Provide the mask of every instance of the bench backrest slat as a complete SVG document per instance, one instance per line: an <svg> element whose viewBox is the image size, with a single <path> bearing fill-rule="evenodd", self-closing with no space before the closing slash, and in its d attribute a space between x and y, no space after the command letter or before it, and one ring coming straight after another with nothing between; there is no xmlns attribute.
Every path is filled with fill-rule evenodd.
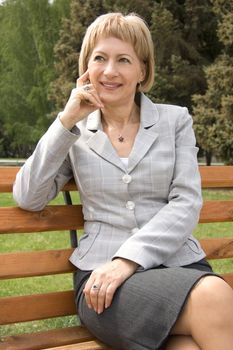
<svg viewBox="0 0 233 350"><path fill-rule="evenodd" d="M66 273L75 271L75 267L69 262L69 258L72 253L73 249L69 248L69 249L52 250L42 251L25 252L7 253L0 255L0 279L4 279L24 277L40 276L58 274ZM36 262L35 264L32 264L32 260Z"/></svg>
<svg viewBox="0 0 233 350"><path fill-rule="evenodd" d="M6 297L0 298L0 325L13 323L17 322L21 322L46 319L52 317L56 317L70 315L74 315L76 312L74 300L74 291L70 291L54 292L49 293L28 295L12 297Z"/></svg>
<svg viewBox="0 0 233 350"><path fill-rule="evenodd" d="M229 187L233 187L233 166L199 166L200 171L202 180L202 187L205 188ZM19 167L0 167L0 192L11 192L13 183L17 172L19 171ZM64 189L69 190L73 190L77 189L72 179L65 187Z"/></svg>
<svg viewBox="0 0 233 350"><path fill-rule="evenodd" d="M216 259L233 258L233 237L231 238L215 238L201 239L200 242L202 247L205 251L208 259Z"/></svg>
<svg viewBox="0 0 233 350"><path fill-rule="evenodd" d="M233 288L233 273L225 273L227 274L223 274L222 276L227 283Z"/></svg>
<svg viewBox="0 0 233 350"><path fill-rule="evenodd" d="M0 233L17 233L38 232L60 230L80 229L83 228L83 217L81 205L74 205L70 206L64 205L57 205L55 206L48 206L42 211L32 213L15 207L11 207L1 208L0 215ZM203 206L200 217L200 223L223 222L233 221L233 200L228 200L226 201L206 201Z"/></svg>
<svg viewBox="0 0 233 350"><path fill-rule="evenodd" d="M202 180L202 188L218 188L229 187L233 187L233 166L201 166L199 167Z"/></svg>
<svg viewBox="0 0 233 350"><path fill-rule="evenodd" d="M0 193L8 192L12 192L13 185L15 178L16 175L20 168L21 167L1 167L0 165ZM77 190L77 188L73 180L72 180L65 185L64 190L71 191Z"/></svg>
<svg viewBox="0 0 233 350"><path fill-rule="evenodd" d="M74 205L70 206L64 205L55 205L53 206L47 206L44 210L40 211L33 212L26 211L17 207L11 207L1 208L0 215L0 233L16 233L39 232L45 231L64 230L79 229L83 228L83 218L82 209L81 205Z"/></svg>
<svg viewBox="0 0 233 350"><path fill-rule="evenodd" d="M0 255L0 279L6 279L24 277L41 276L74 272L75 268L68 260L74 249L70 248L67 249L27 252L6 253ZM233 258L233 238L218 238L214 239L202 239L200 242L206 253L208 259L214 259ZM36 261L36 264L32 264L31 261Z"/></svg>
<svg viewBox="0 0 233 350"><path fill-rule="evenodd" d="M222 222L228 222L233 221L233 200L209 200L204 202L200 215L200 219L199 222L201 223Z"/></svg>

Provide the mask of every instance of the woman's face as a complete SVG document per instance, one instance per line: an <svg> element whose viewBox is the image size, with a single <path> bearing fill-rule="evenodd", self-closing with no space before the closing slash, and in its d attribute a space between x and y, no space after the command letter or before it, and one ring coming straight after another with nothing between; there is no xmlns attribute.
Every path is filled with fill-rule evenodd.
<svg viewBox="0 0 233 350"><path fill-rule="evenodd" d="M139 60L131 44L123 41L114 37L107 37L99 40L93 50L88 63L88 68L90 81L94 86L101 100L104 104L115 105L123 104L133 100L135 95L137 84L144 79L144 65Z"/></svg>

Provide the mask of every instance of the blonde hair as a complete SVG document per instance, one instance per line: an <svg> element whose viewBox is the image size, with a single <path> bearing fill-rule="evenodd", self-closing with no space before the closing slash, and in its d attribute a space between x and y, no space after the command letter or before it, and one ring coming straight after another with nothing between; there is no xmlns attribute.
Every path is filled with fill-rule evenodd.
<svg viewBox="0 0 233 350"><path fill-rule="evenodd" d="M99 16L87 29L83 41L79 58L79 73L80 75L84 74L87 69L89 59L92 52L97 43L100 38L114 37L121 40L128 42L132 45L139 60L145 64L145 76L143 81L141 82L139 91L148 92L154 83L154 47L150 32L144 20L137 15L138 14L131 13L125 16L121 13L109 13Z"/></svg>

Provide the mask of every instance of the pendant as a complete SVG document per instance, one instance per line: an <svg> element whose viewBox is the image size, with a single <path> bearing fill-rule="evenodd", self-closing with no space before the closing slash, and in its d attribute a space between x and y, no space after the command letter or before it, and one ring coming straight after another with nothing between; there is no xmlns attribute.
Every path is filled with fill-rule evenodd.
<svg viewBox="0 0 233 350"><path fill-rule="evenodd" d="M118 141L122 143L123 141L124 143L124 137L120 136L118 137Z"/></svg>

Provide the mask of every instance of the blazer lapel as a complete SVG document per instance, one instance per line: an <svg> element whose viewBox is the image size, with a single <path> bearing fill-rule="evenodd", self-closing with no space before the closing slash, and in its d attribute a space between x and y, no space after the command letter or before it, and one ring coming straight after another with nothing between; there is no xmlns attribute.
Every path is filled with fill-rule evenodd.
<svg viewBox="0 0 233 350"><path fill-rule="evenodd" d="M98 110L92 113L88 116L87 123L87 129L91 131L92 132L90 137L87 141L87 143L90 149L91 149L100 156L109 162L113 164L118 167L124 171L125 171L125 168L118 155L107 136L103 131L102 128L101 118L100 111Z"/></svg>
<svg viewBox="0 0 233 350"><path fill-rule="evenodd" d="M159 113L155 105L143 94L141 94L140 120L141 120L140 124L140 128L136 137L133 148L129 157L128 172L131 172L149 150L154 143L158 137L157 129L156 125L159 119Z"/></svg>
<svg viewBox="0 0 233 350"><path fill-rule="evenodd" d="M156 125L159 119L159 114L157 109L155 105L143 94L141 94L140 109L140 127L137 135L135 139L134 145L129 157L128 172L131 172L148 151L154 143L158 137L158 133L155 131ZM86 127L90 132L90 136L87 142L88 146L95 152L100 156L121 169L125 172L125 168L118 155L107 136L102 130L101 115L99 110L92 112L88 117Z"/></svg>

